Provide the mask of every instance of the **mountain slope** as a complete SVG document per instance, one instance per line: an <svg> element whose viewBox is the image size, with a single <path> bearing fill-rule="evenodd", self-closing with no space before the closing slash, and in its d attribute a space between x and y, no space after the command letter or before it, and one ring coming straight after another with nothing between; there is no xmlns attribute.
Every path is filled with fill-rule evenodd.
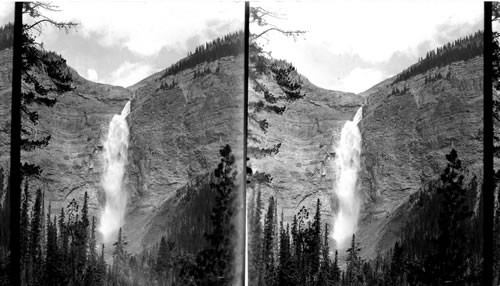
<svg viewBox="0 0 500 286"><path fill-rule="evenodd" d="M482 179L483 101L483 79L482 56L465 61L459 61L443 67L432 69L423 74L419 74L395 85L382 87L367 96L361 127L363 140L362 155L361 191L365 196L365 204L360 221L359 237L364 248L363 254L372 258L377 250L385 250L392 246L399 235L399 229L404 222L395 222L401 220L396 210L407 203L410 197L427 182L436 179L446 166L445 155L449 153L452 147L456 149L464 165L474 174ZM393 89L397 87L402 91L406 85L408 91L398 95L393 93ZM432 76L437 80L427 81Z"/></svg>
<svg viewBox="0 0 500 286"><path fill-rule="evenodd" d="M125 232L129 234L131 249L138 249L139 245L148 246L155 243L172 222L167 219L168 213L178 212L174 205L176 191L194 182L210 173L216 168L219 161L219 149L226 144L230 145L237 160L242 161L243 126L243 55L235 57L225 57L215 61L198 65L162 79L158 77L150 77L150 81L141 83L131 104L131 113L128 118L130 129L129 164L127 168L128 190L131 197L129 203L129 212L126 218ZM207 74L194 78L194 70L211 70ZM159 88L172 83L175 85L170 88ZM162 205L168 206L168 210L158 208Z"/></svg>

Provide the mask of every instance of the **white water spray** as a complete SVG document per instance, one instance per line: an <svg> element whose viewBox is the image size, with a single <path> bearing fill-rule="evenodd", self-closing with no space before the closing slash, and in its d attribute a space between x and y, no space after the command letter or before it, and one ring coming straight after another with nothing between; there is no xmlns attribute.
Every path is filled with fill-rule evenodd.
<svg viewBox="0 0 500 286"><path fill-rule="evenodd" d="M99 230L102 233L104 242L109 242L113 234L117 232L123 223L126 208L127 194L123 185L123 180L126 163L127 165L129 131L126 119L130 111L130 101L128 101L120 115L114 115L109 125L108 135L104 144L104 172L102 178L102 185L105 192L106 202L105 207L101 214Z"/></svg>
<svg viewBox="0 0 500 286"><path fill-rule="evenodd" d="M335 240L338 248L344 248L352 236L357 230L357 225L361 202L357 192L357 186L358 172L360 168L360 164L361 144L362 140L360 131L358 125L362 118L362 107L360 107L356 113L352 121L347 121L342 129L339 143L336 152L335 166L336 170L336 179L334 187L334 191L338 199L339 204L339 208L334 220L334 226L333 237Z"/></svg>

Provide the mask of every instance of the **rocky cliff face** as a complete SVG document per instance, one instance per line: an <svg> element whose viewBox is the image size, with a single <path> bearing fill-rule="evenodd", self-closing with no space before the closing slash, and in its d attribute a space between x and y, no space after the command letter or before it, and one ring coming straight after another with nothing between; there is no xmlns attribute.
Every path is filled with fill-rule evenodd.
<svg viewBox="0 0 500 286"><path fill-rule="evenodd" d="M43 181L36 184L46 190L46 203L51 202L53 213L57 213L74 198L81 203L85 192L90 196L90 213L98 218L105 199L100 181L103 170L102 143L107 134L109 123L114 114L119 114L127 101L131 99L131 111L127 119L130 129L128 166L126 172L126 187L128 194L127 211L123 230L129 242L127 251L137 252L153 243L157 243L160 236L164 235L175 214L180 212L178 204L185 186L214 171L220 159L219 149L228 143L241 163L243 138L243 56L223 58L213 62L201 64L192 69L187 69L175 75L160 80L162 72L151 76L131 87L125 88L90 82L74 73L75 90L59 97L55 106L50 108L39 107L40 120L38 131L40 135L51 134L49 146L32 152L26 152L22 155L43 168ZM211 73L193 78L194 70L209 68ZM172 88L159 87L170 83L176 81Z"/></svg>
<svg viewBox="0 0 500 286"><path fill-rule="evenodd" d="M330 224L337 207L333 193L335 148L340 136L341 129L347 120L351 120L359 106L363 105L363 118L360 124L363 139L362 148L362 169L359 182L361 194L363 198L357 238L363 247L361 255L368 258L374 257L377 251L383 251L393 246L405 221L402 210L412 195L425 183L436 178L446 166L445 155L454 147L463 163L474 174L482 178L483 77L482 58L478 57L471 60L456 62L445 67L433 69L392 86L393 79L388 79L359 95L323 90L304 80L303 86L306 96L289 104L282 115L264 110L255 110L253 102L264 101L264 92L256 92L251 84L249 92L249 162L253 170L270 174L273 179L270 183L257 184L266 203L269 196L275 196L278 200L278 213L283 208L285 221L290 221L303 205L312 212L317 199L321 199L323 216ZM259 76L256 81L264 85L275 95L281 92L272 76ZM260 123L263 119L267 119L268 127L263 129ZM396 88L403 90L406 85L407 92L392 92ZM425 80L426 76L433 76L433 80ZM249 192L249 201L255 192ZM270 150L279 145L279 150Z"/></svg>
<svg viewBox="0 0 500 286"><path fill-rule="evenodd" d="M147 246L158 241L160 235L164 234L174 215L179 211L176 207L179 198L175 196L176 191L214 171L220 159L219 149L224 145L229 144L238 162L242 162L243 138L243 55L236 57L226 57L213 62L201 64L191 69L187 69L175 75L160 79L160 74L155 75L130 88L136 92L131 104L131 113L128 118L130 129L129 164L127 169L128 189L130 196L125 231L128 235L131 249L139 249L139 246ZM194 78L194 70L210 69L210 73ZM174 82L173 87L159 88L162 84L166 85ZM241 174L242 163L237 163Z"/></svg>
<svg viewBox="0 0 500 286"><path fill-rule="evenodd" d="M98 217L100 205L103 199L102 188L100 183L103 166L103 159L101 155L103 148L102 143L106 136L109 123L114 114L119 114L127 101L132 97L133 93L125 88L95 83L86 80L74 72L73 79L74 90L57 97L57 103L52 107L39 107L39 121L37 133L44 136L50 133L51 137L48 146L31 152L22 152L22 157L41 166L43 182L37 182L38 186L45 190L46 201L51 203L53 213L57 213L73 199L83 203L84 192L88 192L90 213Z"/></svg>
<svg viewBox="0 0 500 286"><path fill-rule="evenodd" d="M12 62L13 54L12 49L5 49L0 52L0 167L3 172L0 176L5 181L0 182L3 187L0 191L0 204L4 203L6 197L10 168L11 124L11 106L12 102L11 98L12 84Z"/></svg>
<svg viewBox="0 0 500 286"><path fill-rule="evenodd" d="M302 83L302 92L306 95L301 99L290 102L281 101L280 106L287 106L282 115L265 108L255 108L258 101L266 102L264 93L259 90L257 83L266 87L273 96L279 98L285 95L271 74L256 76L256 82L250 81L249 93L248 146L248 163L254 172L270 174L273 180L269 183L257 184L255 190L247 192L248 200L252 200L256 189L260 188L263 202L267 204L269 197L274 196L278 203L278 213L283 212L285 221L291 222L294 215L305 205L310 211L315 209L317 198L321 200L323 217L328 221L332 220L332 213L336 203L332 193L335 175L334 168L335 149L340 136L340 131L347 120L352 120L356 112L362 104L364 99L359 95L337 91L324 90L312 84L304 76L299 76ZM267 120L268 128L262 128L260 122Z"/></svg>
<svg viewBox="0 0 500 286"><path fill-rule="evenodd" d="M5 49L0 52L0 167L5 170L9 170L10 162L10 149L11 109L12 71L12 49Z"/></svg>
<svg viewBox="0 0 500 286"><path fill-rule="evenodd" d="M449 153L452 147L456 149L463 164L481 180L482 176L483 132L483 60L481 56L467 61L456 62L448 66L433 69L392 86L386 83L378 87L374 92L367 95L361 127L363 140L362 153L361 191L365 197L358 235L363 246L362 255L373 256L377 250L384 250L393 245L399 234L399 228L404 221L400 220L401 213L397 209L407 204L410 197L427 182L437 178L446 166L445 155ZM397 96L391 91L396 87L403 91L405 85L409 90ZM426 83L426 76L436 78ZM443 78L436 79L439 73Z"/></svg>

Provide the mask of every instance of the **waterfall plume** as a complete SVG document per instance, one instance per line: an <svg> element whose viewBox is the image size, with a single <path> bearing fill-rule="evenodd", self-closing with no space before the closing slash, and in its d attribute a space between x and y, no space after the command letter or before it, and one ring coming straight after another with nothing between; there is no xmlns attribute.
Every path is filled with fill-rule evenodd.
<svg viewBox="0 0 500 286"><path fill-rule="evenodd" d="M110 241L112 235L116 233L123 224L126 209L127 195L123 182L128 153L129 128L126 119L130 111L130 101L128 101L120 114L114 115L109 125L108 133L104 145L103 160L104 158L104 170L101 183L105 193L106 202L101 214L99 230L103 236L103 241L106 242Z"/></svg>
<svg viewBox="0 0 500 286"><path fill-rule="evenodd" d="M357 192L357 186L358 174L360 167L360 159L362 138L358 125L362 118L362 107L360 107L356 113L352 121L347 121L343 127L341 133L340 140L336 149L336 157L334 162L336 173L336 179L334 185L334 192L338 199L339 207L334 218L333 237L335 240L338 248L344 248L352 236L357 230L357 225L361 202L361 200Z"/></svg>

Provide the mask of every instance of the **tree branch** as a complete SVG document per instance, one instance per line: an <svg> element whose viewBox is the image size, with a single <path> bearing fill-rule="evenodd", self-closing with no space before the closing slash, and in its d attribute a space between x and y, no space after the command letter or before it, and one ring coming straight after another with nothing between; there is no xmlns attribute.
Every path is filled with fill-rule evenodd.
<svg viewBox="0 0 500 286"><path fill-rule="evenodd" d="M293 36L295 39L295 37L300 35L306 33L306 31L298 30L292 31L288 31L275 27L271 27L256 35L251 35L251 39L249 40L255 40L259 38L265 34L271 31L276 31L281 33L285 35L286 36Z"/></svg>

